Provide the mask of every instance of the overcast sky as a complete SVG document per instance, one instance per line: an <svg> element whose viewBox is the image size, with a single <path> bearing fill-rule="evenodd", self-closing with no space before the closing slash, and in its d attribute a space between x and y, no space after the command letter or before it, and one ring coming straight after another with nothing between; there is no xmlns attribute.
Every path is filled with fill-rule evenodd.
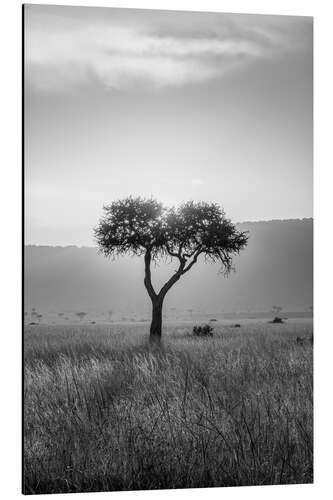
<svg viewBox="0 0 333 500"><path fill-rule="evenodd" d="M104 203L130 195L153 196L170 205L190 199L213 201L223 205L228 216L235 221L312 217L312 18L249 15L239 15L31 5L25 5L25 137L26 244L92 244L92 228L96 224Z"/></svg>

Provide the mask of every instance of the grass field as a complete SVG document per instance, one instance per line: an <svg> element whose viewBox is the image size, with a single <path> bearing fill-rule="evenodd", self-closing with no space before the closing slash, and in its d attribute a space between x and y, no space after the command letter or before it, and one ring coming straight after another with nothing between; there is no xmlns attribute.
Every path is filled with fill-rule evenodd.
<svg viewBox="0 0 333 500"><path fill-rule="evenodd" d="M96 325L64 326L34 326L25 328L24 447L24 493L45 493L220 486L308 483L313 481L312 385L312 320L289 320L283 325L269 324L265 321L242 322L240 329L221 321L214 324L214 338L202 339L191 336L191 324L169 324L164 327L164 345L160 351L152 350L146 343L148 326L144 324L101 326Z"/></svg>

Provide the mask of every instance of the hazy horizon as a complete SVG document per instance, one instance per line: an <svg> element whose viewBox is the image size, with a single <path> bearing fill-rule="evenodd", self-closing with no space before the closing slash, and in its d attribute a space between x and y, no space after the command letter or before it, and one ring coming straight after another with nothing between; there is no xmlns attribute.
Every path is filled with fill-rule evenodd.
<svg viewBox="0 0 333 500"><path fill-rule="evenodd" d="M103 204L131 195L157 198L167 205L174 205L190 199L216 202L224 206L227 216L236 222L281 219L299 219L312 217L312 18L298 17L102 8L25 5L25 228L27 244L73 245L92 245L92 230L101 215Z"/></svg>
<svg viewBox="0 0 333 500"><path fill-rule="evenodd" d="M166 307L212 311L252 310L268 310L274 304L282 305L284 310L304 310L312 304L313 294L313 220L303 220L242 223L242 230L250 230L250 238L247 248L234 259L235 271L226 280L219 272L219 265L205 263L204 258L200 258L190 276L185 277L168 293ZM108 306L119 311L150 311L150 299L144 291L144 269L143 258L126 256L111 260L106 259L93 247L25 246L25 303L28 311L32 306L42 310L91 310L102 309L107 310ZM171 274L176 262L163 260L152 267L152 278L158 289Z"/></svg>
<svg viewBox="0 0 333 500"><path fill-rule="evenodd" d="M313 217L302 217L304 218L284 219L271 219L263 220L247 221L243 221L235 222L235 226L249 225L250 224L256 225L268 223L291 222L313 221ZM66 244L57 244L37 243L33 243L25 242L24 245L26 247L32 246L56 247L60 247L64 248L66 247L89 248L97 248L97 244L92 243L91 245L85 244L81 245L68 243ZM123 257L119 257L115 260L121 259ZM132 258L137 258L136 256Z"/></svg>

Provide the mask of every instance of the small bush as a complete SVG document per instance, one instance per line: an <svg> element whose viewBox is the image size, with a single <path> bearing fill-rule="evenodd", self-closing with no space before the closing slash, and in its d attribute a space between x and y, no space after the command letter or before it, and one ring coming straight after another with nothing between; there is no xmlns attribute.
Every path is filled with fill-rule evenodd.
<svg viewBox="0 0 333 500"><path fill-rule="evenodd" d="M277 324L281 324L285 322L281 319L283 318L277 317L276 317L269 323Z"/></svg>
<svg viewBox="0 0 333 500"><path fill-rule="evenodd" d="M213 327L212 327L208 324L204 324L206 325L198 326L194 326L192 332L194 336L207 337L212 337L213 335Z"/></svg>

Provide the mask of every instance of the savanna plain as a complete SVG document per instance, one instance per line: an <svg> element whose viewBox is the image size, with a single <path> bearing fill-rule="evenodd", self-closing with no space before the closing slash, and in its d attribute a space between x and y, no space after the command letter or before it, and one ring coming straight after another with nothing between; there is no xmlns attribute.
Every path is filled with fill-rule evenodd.
<svg viewBox="0 0 333 500"><path fill-rule="evenodd" d="M203 338L192 335L193 323L170 323L164 325L162 346L158 348L147 344L149 324L71 325L36 325L24 327L24 494L127 490L305 483L313 482L312 362L313 352L313 328L311 319L290 319L281 324L271 324L266 320L242 321L238 327L231 321L219 321L213 324L214 337Z"/></svg>

